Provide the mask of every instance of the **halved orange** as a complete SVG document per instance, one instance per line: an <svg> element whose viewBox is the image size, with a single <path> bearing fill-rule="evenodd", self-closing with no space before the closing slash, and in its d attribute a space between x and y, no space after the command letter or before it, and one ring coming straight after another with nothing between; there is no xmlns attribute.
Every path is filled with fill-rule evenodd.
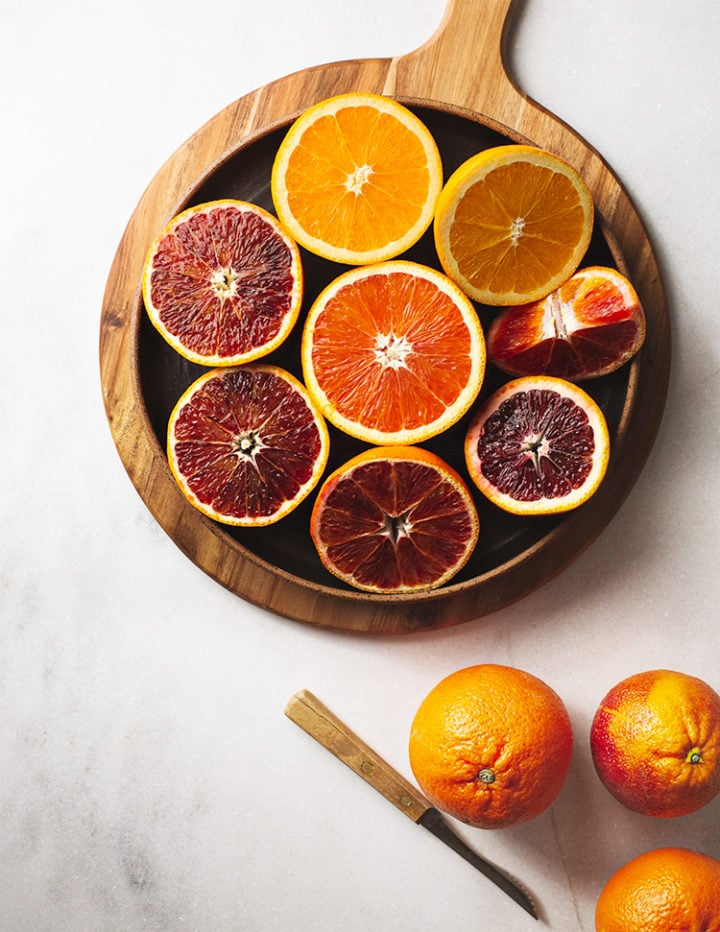
<svg viewBox="0 0 720 932"><path fill-rule="evenodd" d="M164 338L178 353L195 363L212 366L232 366L253 360L270 353L285 340L297 320L303 296L303 276L299 249L273 216L261 207L242 201L223 199L190 207L172 219L151 245L145 263L142 286L144 300L149 318Z"/></svg>
<svg viewBox="0 0 720 932"><path fill-rule="evenodd" d="M421 447L400 447L369 448L336 470L325 480L318 493L311 517L311 536L323 564L331 573L355 588L371 592L400 593L436 588L451 579L467 562L477 542L479 530L478 516L471 494L459 474L435 454Z"/></svg>
<svg viewBox="0 0 720 932"><path fill-rule="evenodd" d="M331 97L312 106L293 123L279 147L272 169L271 187L276 213L293 237L308 250L334 262L359 265L382 261L395 257L413 245L430 226L437 197L442 186L442 165L439 150L429 130L415 114L396 100L372 93L350 93Z"/></svg>
<svg viewBox="0 0 720 932"><path fill-rule="evenodd" d="M472 303L444 274L429 267L401 259L346 271L327 286L308 312L302 335L302 361L305 385L328 421L352 436L374 445L420 443L450 427L466 412L478 394L484 376L486 351L483 331Z"/></svg>
<svg viewBox="0 0 720 932"><path fill-rule="evenodd" d="M504 145L479 152L461 165L447 181L437 202L434 232L437 251L443 269L473 299L492 306L503 306L530 302L545 296L573 274L580 264L590 242L593 227L594 209L591 193L579 173L563 159L542 149L524 145Z"/></svg>
<svg viewBox="0 0 720 932"><path fill-rule="evenodd" d="M327 428L301 383L290 373L270 364L253 363L245 366L211 370L192 383L179 399L169 419L167 452L170 468L181 490L190 503L207 516L225 524L254 527L274 523L295 509L317 484L326 465L329 448Z"/></svg>
<svg viewBox="0 0 720 932"><path fill-rule="evenodd" d="M606 472L610 447L609 434L605 418L598 404L583 390L569 381L547 376L521 378L508 382L489 397L473 417L465 439L465 460L472 480L487 498L505 511L520 515L545 515L574 509L589 499L597 489Z"/></svg>
<svg viewBox="0 0 720 932"><path fill-rule="evenodd" d="M645 317L638 295L629 281L615 269L595 266L581 269L558 288L539 301L506 309L495 318L488 333L488 356L496 366L507 373L518 376L547 374L577 381L599 377L614 371L630 360L640 349L645 339L646 327Z"/></svg>

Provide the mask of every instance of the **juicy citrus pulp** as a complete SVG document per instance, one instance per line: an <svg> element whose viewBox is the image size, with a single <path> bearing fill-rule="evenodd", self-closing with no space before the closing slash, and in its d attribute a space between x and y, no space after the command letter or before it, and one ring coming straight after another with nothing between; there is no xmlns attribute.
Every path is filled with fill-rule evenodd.
<svg viewBox="0 0 720 932"><path fill-rule="evenodd" d="M539 678L516 668L493 664L479 664L454 672L437 684L422 701L412 721L409 744L410 765L421 789L437 807L466 823L482 828L499 828L524 822L537 816L553 802L562 788L570 766L573 738L569 716L559 696Z"/></svg>
<svg viewBox="0 0 720 932"><path fill-rule="evenodd" d="M434 229L436 247L443 270L475 300L491 305L509 305L529 302L543 297L572 275L582 260L591 239L594 213L591 193L578 172L563 160L545 150L523 145L505 145L484 150L463 163L448 179L437 202Z"/></svg>
<svg viewBox="0 0 720 932"><path fill-rule="evenodd" d="M720 932L720 861L704 854L679 847L664 847L645 852L623 865L612 875L603 889L596 904L595 919L595 932L673 932L681 930L696 932Z"/></svg>
<svg viewBox="0 0 720 932"><path fill-rule="evenodd" d="M303 275L298 247L270 213L248 202L224 199L188 208L170 221L152 244L145 263L142 286L144 300L149 318L164 338L179 354L196 363L214 366L230 366L256 359L269 353L283 342L296 322L302 301Z"/></svg>
<svg viewBox="0 0 720 932"><path fill-rule="evenodd" d="M478 540L479 523L472 497L461 477L442 459L421 447L369 448L334 471L324 482L317 495L311 518L311 535L323 565L333 574L355 588L372 592L409 592L437 587L451 579L467 562Z"/></svg>
<svg viewBox="0 0 720 932"><path fill-rule="evenodd" d="M192 383L179 400L170 417L168 428L168 460L175 479L187 500L206 515L220 522L232 525L259 526L276 522L293 510L317 484L327 461L329 440L325 423L315 409L304 387L295 377L274 365L255 363L247 366L209 371Z"/></svg>
<svg viewBox="0 0 720 932"><path fill-rule="evenodd" d="M309 108L292 125L280 145L272 168L271 187L276 213L296 241L310 251L332 261L355 265L381 261L397 256L415 243L430 225L442 181L442 166L439 152L430 131L409 109L392 99L372 93L350 93L329 98Z"/></svg>
<svg viewBox="0 0 720 932"><path fill-rule="evenodd" d="M466 464L472 480L489 500L508 512L524 515L540 515L567 511L583 504L596 490L606 473L610 443L606 421L598 405L585 391L565 380L545 376L521 378L508 382L487 399L473 417L465 439Z"/></svg>
<svg viewBox="0 0 720 932"><path fill-rule="evenodd" d="M636 354L644 342L646 327L645 316L637 294L629 281L617 270L601 267L587 267L581 269L543 299L503 310L494 320L488 333L488 351L491 361L500 369L512 375L552 375L575 381L600 377L618 369Z"/></svg>
<svg viewBox="0 0 720 932"><path fill-rule="evenodd" d="M418 443L436 435L455 423L469 408L479 391L485 372L485 344L482 329L472 304L444 274L415 263L398 260L350 270L334 280L319 296L308 313L302 336L302 361L305 385L328 420L344 432L372 444Z"/></svg>
<svg viewBox="0 0 720 932"><path fill-rule="evenodd" d="M591 748L595 767L602 782L615 798L628 808L649 816L672 817L686 815L703 807L720 793L720 697L705 681L676 671L652 670L627 677L611 689L599 705L591 726Z"/></svg>

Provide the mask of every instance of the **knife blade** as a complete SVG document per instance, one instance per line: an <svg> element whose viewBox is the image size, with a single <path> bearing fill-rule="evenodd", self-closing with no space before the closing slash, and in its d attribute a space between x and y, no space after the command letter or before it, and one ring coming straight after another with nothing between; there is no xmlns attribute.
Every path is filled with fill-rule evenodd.
<svg viewBox="0 0 720 932"><path fill-rule="evenodd" d="M356 773L413 821L423 826L495 884L535 919L539 918L532 900L520 885L470 848L458 837L438 810L408 781L364 742L310 691L302 689L290 698L285 710L285 715Z"/></svg>

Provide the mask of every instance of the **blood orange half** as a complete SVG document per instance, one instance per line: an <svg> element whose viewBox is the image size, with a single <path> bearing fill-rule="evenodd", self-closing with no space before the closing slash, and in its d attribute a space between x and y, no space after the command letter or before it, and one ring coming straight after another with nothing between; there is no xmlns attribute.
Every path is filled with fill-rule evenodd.
<svg viewBox="0 0 720 932"><path fill-rule="evenodd" d="M506 511L521 515L543 515L571 510L589 499L601 482L607 469L610 441L605 417L596 402L582 389L566 380L550 377L525 377L507 383L488 398L472 419L465 441L466 464L472 480L488 499Z"/></svg>
<svg viewBox="0 0 720 932"><path fill-rule="evenodd" d="M257 359L269 353L283 342L296 322L302 301L303 277L299 248L273 216L263 209L247 202L225 199L188 208L170 221L150 247L143 274L143 296L149 318L167 342L181 355L198 364L213 366L231 366Z"/></svg>
<svg viewBox="0 0 720 932"><path fill-rule="evenodd" d="M399 593L436 588L451 579L467 562L477 542L479 530L478 516L470 492L460 476L439 457L423 448L397 446L368 449L343 465L326 479L317 496L311 518L311 536L324 566L333 574L353 587L370 592Z"/></svg>
<svg viewBox="0 0 720 932"><path fill-rule="evenodd" d="M315 487L326 465L329 447L327 428L303 386L294 376L274 365L256 363L236 368L211 370L192 383L178 401L169 419L168 432L168 460L175 479L189 502L206 515L226 525L261 526L276 522L292 511Z"/></svg>
<svg viewBox="0 0 720 932"><path fill-rule="evenodd" d="M617 270L601 267L588 267L580 270L543 300L503 310L495 319L488 334L488 351L490 360L500 369L512 375L554 375L574 382L609 374L628 362L638 351L644 342L646 329L645 316L638 296L630 282Z"/></svg>
<svg viewBox="0 0 720 932"><path fill-rule="evenodd" d="M305 385L325 417L339 429L372 445L419 443L447 429L466 412L478 394L484 376L486 351L483 332L473 305L454 283L439 271L413 262L397 260L351 270L339 276L320 294L309 311L302 335L302 361Z"/></svg>

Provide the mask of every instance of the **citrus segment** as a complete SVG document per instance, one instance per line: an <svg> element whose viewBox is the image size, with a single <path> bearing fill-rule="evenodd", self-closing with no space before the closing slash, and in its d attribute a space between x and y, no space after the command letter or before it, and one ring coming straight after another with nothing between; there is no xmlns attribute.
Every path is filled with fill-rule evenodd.
<svg viewBox="0 0 720 932"><path fill-rule="evenodd" d="M323 565L334 575L355 588L371 592L398 593L436 588L451 579L467 562L477 542L479 529L477 513L470 493L460 476L438 456L420 447L369 448L341 466L326 479L317 495L311 518L311 535Z"/></svg>
<svg viewBox="0 0 720 932"><path fill-rule="evenodd" d="M568 511L585 502L596 490L605 475L609 454L609 434L603 413L594 400L580 388L565 380L549 377L525 377L507 383L490 396L475 414L466 435L465 446L466 464L471 477L481 492L495 504L509 512L522 515L539 515Z"/></svg>
<svg viewBox="0 0 720 932"><path fill-rule="evenodd" d="M573 744L572 728L567 710L558 695L542 680L522 670L497 664L477 664L452 673L439 682L422 701L412 722L409 744L410 765L421 789L434 805L461 821L480 828L500 828L528 821L547 809L559 794L569 771Z"/></svg>
<svg viewBox="0 0 720 932"><path fill-rule="evenodd" d="M645 316L637 294L629 281L617 270L601 267L588 267L580 270L547 296L539 301L506 309L495 318L488 333L488 351L490 360L500 369L512 375L552 375L575 381L599 377L614 371L631 359L643 345L646 329Z"/></svg>
<svg viewBox="0 0 720 932"><path fill-rule="evenodd" d="M396 260L348 271L333 281L318 297L308 313L302 336L302 361L305 384L327 419L341 430L364 441L377 445L421 442L453 425L468 409L479 392L485 372L485 343L482 329L472 304L442 272L414 263Z"/></svg>
<svg viewBox="0 0 720 932"><path fill-rule="evenodd" d="M144 301L150 320L169 344L185 358L202 365L229 366L250 361L269 353L283 342L296 322L302 301L303 277L299 249L273 216L260 207L246 202L224 199L188 208L170 221L152 244L145 263L142 286Z"/></svg>
<svg viewBox="0 0 720 932"><path fill-rule="evenodd" d="M293 237L306 249L332 261L354 265L382 261L398 255L413 245L430 226L437 197L442 186L442 165L438 148L428 128L408 109L392 99L371 93L350 93L333 97L312 106L294 122L280 145L272 168L271 187L276 213Z"/></svg>
<svg viewBox="0 0 720 932"><path fill-rule="evenodd" d="M702 853L679 847L665 847L648 851L627 862L612 875L601 892L596 905L595 916L595 932L673 932L681 930L696 932L720 932L720 861Z"/></svg>
<svg viewBox="0 0 720 932"><path fill-rule="evenodd" d="M594 764L601 781L613 796L628 808L648 816L677 817L699 810L720 794L720 696L702 680L677 671L653 670L627 677L611 689L599 705L591 726L591 747Z"/></svg>
<svg viewBox="0 0 720 932"><path fill-rule="evenodd" d="M592 234L594 211L591 193L577 171L563 160L545 150L523 145L505 145L484 150L463 163L450 177L438 198L434 228L436 248L443 270L475 300L495 306L525 303L539 299L557 287L577 269L588 247Z"/></svg>
<svg viewBox="0 0 720 932"><path fill-rule="evenodd" d="M206 515L224 524L253 527L274 523L292 511L317 484L327 461L329 441L325 423L315 409L304 387L294 376L276 366L256 363L241 367L212 370L195 381L179 399L170 417L168 428L168 459L173 475L187 500Z"/></svg>

